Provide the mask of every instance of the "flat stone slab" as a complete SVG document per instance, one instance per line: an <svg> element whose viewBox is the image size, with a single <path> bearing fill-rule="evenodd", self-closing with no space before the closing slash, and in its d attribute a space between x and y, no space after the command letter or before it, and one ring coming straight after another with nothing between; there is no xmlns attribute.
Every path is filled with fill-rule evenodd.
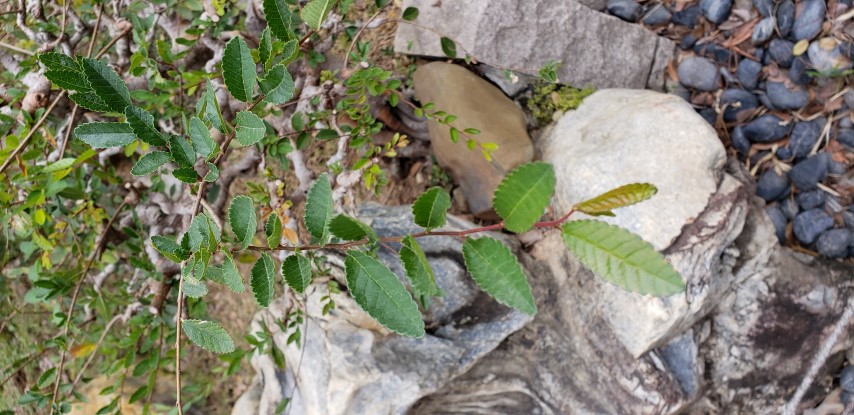
<svg viewBox="0 0 854 415"><path fill-rule="evenodd" d="M550 61L563 61L558 73L560 82L578 87L591 86L598 88L622 88L663 90L667 63L674 57L675 44L636 24L632 24L593 10L575 1L557 0L534 0L521 3L515 0L465 1L404 0L403 7L418 7L419 14L414 24L400 23L395 40L395 52L417 55L444 57L439 38L445 36L457 42L457 54L462 57L468 54L482 62L525 73L536 74L539 68Z"/></svg>

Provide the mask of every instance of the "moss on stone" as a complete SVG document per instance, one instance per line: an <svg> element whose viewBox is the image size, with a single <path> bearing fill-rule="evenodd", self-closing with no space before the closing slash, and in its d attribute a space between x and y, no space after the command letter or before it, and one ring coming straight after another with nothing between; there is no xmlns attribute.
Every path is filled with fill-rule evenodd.
<svg viewBox="0 0 854 415"><path fill-rule="evenodd" d="M532 114L536 119L538 124L542 126L552 121L553 114L558 111L564 112L569 110L576 109L584 99L595 91L592 87L581 89L566 85L562 85L543 82L539 82L534 85L532 97L528 100L527 105Z"/></svg>

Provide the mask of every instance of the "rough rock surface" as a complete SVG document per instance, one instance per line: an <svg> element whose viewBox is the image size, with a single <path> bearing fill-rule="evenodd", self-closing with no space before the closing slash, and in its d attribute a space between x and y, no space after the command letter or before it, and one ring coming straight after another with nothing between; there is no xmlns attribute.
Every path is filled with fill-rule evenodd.
<svg viewBox="0 0 854 415"><path fill-rule="evenodd" d="M638 25L629 23L593 10L574 1L543 0L521 3L509 0L481 1L459 1L405 0L402 7L417 7L420 13L415 23L448 35L458 42L457 53L462 56L466 51L480 61L533 74L547 62L556 60L564 62L557 73L561 82L580 87L591 85L598 88L614 87L664 89L666 64L674 57L675 44ZM395 50L400 53L444 57L440 44L440 35L415 25L399 24L395 42Z"/></svg>
<svg viewBox="0 0 854 415"><path fill-rule="evenodd" d="M434 103L436 110L441 110L458 117L453 125L459 129L474 128L480 130L480 134L468 136L479 143L489 142L497 144L499 148L492 153L492 161L488 161L477 151L468 150L463 136L458 144L451 141L450 127L432 120L428 123L433 153L439 162L454 178L464 191L467 204L471 212L480 217L495 218L491 203L494 191L507 172L520 164L531 161L534 151L526 126L524 115L520 108L497 88L463 67L442 62L433 62L419 67L413 76L416 95L422 103Z"/></svg>

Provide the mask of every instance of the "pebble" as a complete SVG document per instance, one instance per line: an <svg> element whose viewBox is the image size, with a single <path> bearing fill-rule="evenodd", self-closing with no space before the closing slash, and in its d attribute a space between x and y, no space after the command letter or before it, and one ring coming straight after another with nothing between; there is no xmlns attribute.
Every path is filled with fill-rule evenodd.
<svg viewBox="0 0 854 415"><path fill-rule="evenodd" d="M753 0L753 5L762 17L767 17L771 16L775 8L776 4L774 0Z"/></svg>
<svg viewBox="0 0 854 415"><path fill-rule="evenodd" d="M757 142L761 143L777 141L781 139L789 133L789 125L781 125L782 121L778 116L767 114L756 119L745 125L743 129L745 137L752 142Z"/></svg>
<svg viewBox="0 0 854 415"><path fill-rule="evenodd" d="M762 69L762 65L759 63L749 59L742 59L739 63L737 70L737 77L742 86L746 89L750 90L756 88Z"/></svg>
<svg viewBox="0 0 854 415"><path fill-rule="evenodd" d="M781 82L768 82L766 86L767 95L773 107L780 110L796 110L801 108L807 104L809 100L809 93L803 88L796 85L791 88L787 88L785 84Z"/></svg>
<svg viewBox="0 0 854 415"><path fill-rule="evenodd" d="M767 17L763 19L755 26L751 36L751 43L754 45L759 45L763 44L769 40L774 33L775 23L775 19L772 17Z"/></svg>
<svg viewBox="0 0 854 415"><path fill-rule="evenodd" d="M668 24L671 20L672 16L671 12L662 4L658 6L653 6L649 13L642 19L642 23L651 26L659 26Z"/></svg>
<svg viewBox="0 0 854 415"><path fill-rule="evenodd" d="M705 18L716 25L725 21L729 16L732 6L732 0L701 0L700 3L701 10Z"/></svg>
<svg viewBox="0 0 854 415"><path fill-rule="evenodd" d="M842 175L846 173L847 169L845 164L831 160L828 171L830 175Z"/></svg>
<svg viewBox="0 0 854 415"><path fill-rule="evenodd" d="M790 135L789 144L788 148L791 149L791 157L798 158L806 157L812 149L819 137L826 121L822 116L814 120L797 122L794 127Z"/></svg>
<svg viewBox="0 0 854 415"><path fill-rule="evenodd" d="M800 210L796 202L791 198L783 198L778 204L780 209L787 218L787 219L792 220L796 217Z"/></svg>
<svg viewBox="0 0 854 415"><path fill-rule="evenodd" d="M844 368L841 373L839 381L841 389L848 392L854 392L854 365L849 365Z"/></svg>
<svg viewBox="0 0 854 415"><path fill-rule="evenodd" d="M854 392L842 391L840 395L840 400L843 405L847 407L854 398Z"/></svg>
<svg viewBox="0 0 854 415"><path fill-rule="evenodd" d="M736 121L739 112L756 108L758 105L758 101L755 95L747 91L739 89L727 89L722 92L719 99L719 104L721 108L724 108L724 120L728 122Z"/></svg>
<svg viewBox="0 0 854 415"><path fill-rule="evenodd" d="M774 39L770 41L768 48L768 54L771 60L777 63L781 68L789 68L791 65L794 57L793 52L794 43L786 40L778 39Z"/></svg>
<svg viewBox="0 0 854 415"><path fill-rule="evenodd" d="M708 59L699 57L689 57L682 62L677 69L677 73L680 83L687 87L703 91L714 91L720 86L720 78L717 67L713 62Z"/></svg>
<svg viewBox="0 0 854 415"><path fill-rule="evenodd" d="M776 153L778 159L784 160L788 160L792 159L792 151L788 146L786 147L779 147Z"/></svg>
<svg viewBox="0 0 854 415"><path fill-rule="evenodd" d="M722 65L726 65L729 63L733 56L729 49L722 47L715 43L698 44L700 43L694 45L693 49L696 54L702 56L712 59Z"/></svg>
<svg viewBox="0 0 854 415"><path fill-rule="evenodd" d="M736 76L731 71L724 67L719 67L719 71L724 81L727 86L731 86L738 87L739 83Z"/></svg>
<svg viewBox="0 0 854 415"><path fill-rule="evenodd" d="M632 22L637 22L643 14L643 9L638 3L632 0L608 0L607 3L606 8L609 13L625 21Z"/></svg>
<svg viewBox="0 0 854 415"><path fill-rule="evenodd" d="M827 258L841 258L847 256L848 251L848 247L852 240L851 230L845 229L831 229L821 234L816 243L816 247L820 255L821 255Z"/></svg>
<svg viewBox="0 0 854 415"><path fill-rule="evenodd" d="M730 134L730 139L732 147L737 151L743 155L745 155L749 152L751 144L744 135L743 130L741 126L737 126L733 128Z"/></svg>
<svg viewBox="0 0 854 415"><path fill-rule="evenodd" d="M843 219L843 222L848 229L854 230L854 214L850 211L844 211L840 213Z"/></svg>
<svg viewBox="0 0 854 415"><path fill-rule="evenodd" d="M778 174L776 170L772 168L767 170L761 175L757 181L756 192L757 196L763 198L767 203L778 199L788 193L789 189L789 180L785 174Z"/></svg>
<svg viewBox="0 0 854 415"><path fill-rule="evenodd" d="M824 179L828 172L830 155L826 153L821 153L808 158L795 164L789 173L789 177L794 185L801 191L811 190L816 188L818 183Z"/></svg>
<svg viewBox="0 0 854 415"><path fill-rule="evenodd" d="M854 60L854 42L846 41L840 43L838 47L843 56L844 56L850 60Z"/></svg>
<svg viewBox="0 0 854 415"><path fill-rule="evenodd" d="M766 206L765 210L774 226L778 240L782 243L786 241L786 229L788 221L785 216L777 206Z"/></svg>
<svg viewBox="0 0 854 415"><path fill-rule="evenodd" d="M793 59L789 72L789 77L795 84L802 85L808 85L813 79L807 72L811 65L807 56L800 56Z"/></svg>
<svg viewBox="0 0 854 415"><path fill-rule="evenodd" d="M846 92L843 96L843 99L848 107L850 108L854 108L854 89L850 89L850 90Z"/></svg>
<svg viewBox="0 0 854 415"><path fill-rule="evenodd" d="M841 144L850 149L854 149L854 129L848 128L840 128L837 132L836 136L836 140Z"/></svg>
<svg viewBox="0 0 854 415"><path fill-rule="evenodd" d="M693 36L695 35L689 33L684 36L683 37L680 41L678 47L684 50L687 50L692 49L697 40L696 36Z"/></svg>
<svg viewBox="0 0 854 415"><path fill-rule="evenodd" d="M714 127L716 124L717 119L717 115L716 111L712 108L703 108L699 113L710 125Z"/></svg>
<svg viewBox="0 0 854 415"><path fill-rule="evenodd" d="M798 193L795 198L800 208L804 210L808 210L821 207L825 204L827 198L825 192L818 189Z"/></svg>
<svg viewBox="0 0 854 415"><path fill-rule="evenodd" d="M795 40L810 40L816 37L821 31L827 12L825 0L802 0L801 5L802 9L799 15L795 19L792 29L792 35Z"/></svg>
<svg viewBox="0 0 854 415"><path fill-rule="evenodd" d="M777 23L777 29L782 37L788 37L789 33L791 32L794 25L795 17L795 6L792 0L782 0L777 7L776 13Z"/></svg>
<svg viewBox="0 0 854 415"><path fill-rule="evenodd" d="M696 24L697 20L701 14L701 10L699 6L694 4L687 7L681 11L673 13L672 22L677 25L684 26L689 28L693 28Z"/></svg>
<svg viewBox="0 0 854 415"><path fill-rule="evenodd" d="M835 39L827 37L813 42L809 46L807 54L813 67L817 72L826 73L848 69L852 67L851 60L844 55L840 49L838 43Z"/></svg>
<svg viewBox="0 0 854 415"><path fill-rule="evenodd" d="M833 226L834 222L832 217L820 209L812 209L801 213L793 220L793 232L798 241L807 245L811 244L825 231L829 229Z"/></svg>

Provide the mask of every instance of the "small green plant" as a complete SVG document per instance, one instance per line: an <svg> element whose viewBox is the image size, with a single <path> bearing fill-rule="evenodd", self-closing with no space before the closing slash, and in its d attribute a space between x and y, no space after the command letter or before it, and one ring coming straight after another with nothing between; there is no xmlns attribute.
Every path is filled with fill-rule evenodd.
<svg viewBox="0 0 854 415"><path fill-rule="evenodd" d="M595 90L591 87L580 89L565 85L542 81L537 81L534 86L533 94L527 102L527 106L537 121L540 126L545 125L553 121L553 114L558 111L563 112L577 108L581 104L582 100L594 92Z"/></svg>

